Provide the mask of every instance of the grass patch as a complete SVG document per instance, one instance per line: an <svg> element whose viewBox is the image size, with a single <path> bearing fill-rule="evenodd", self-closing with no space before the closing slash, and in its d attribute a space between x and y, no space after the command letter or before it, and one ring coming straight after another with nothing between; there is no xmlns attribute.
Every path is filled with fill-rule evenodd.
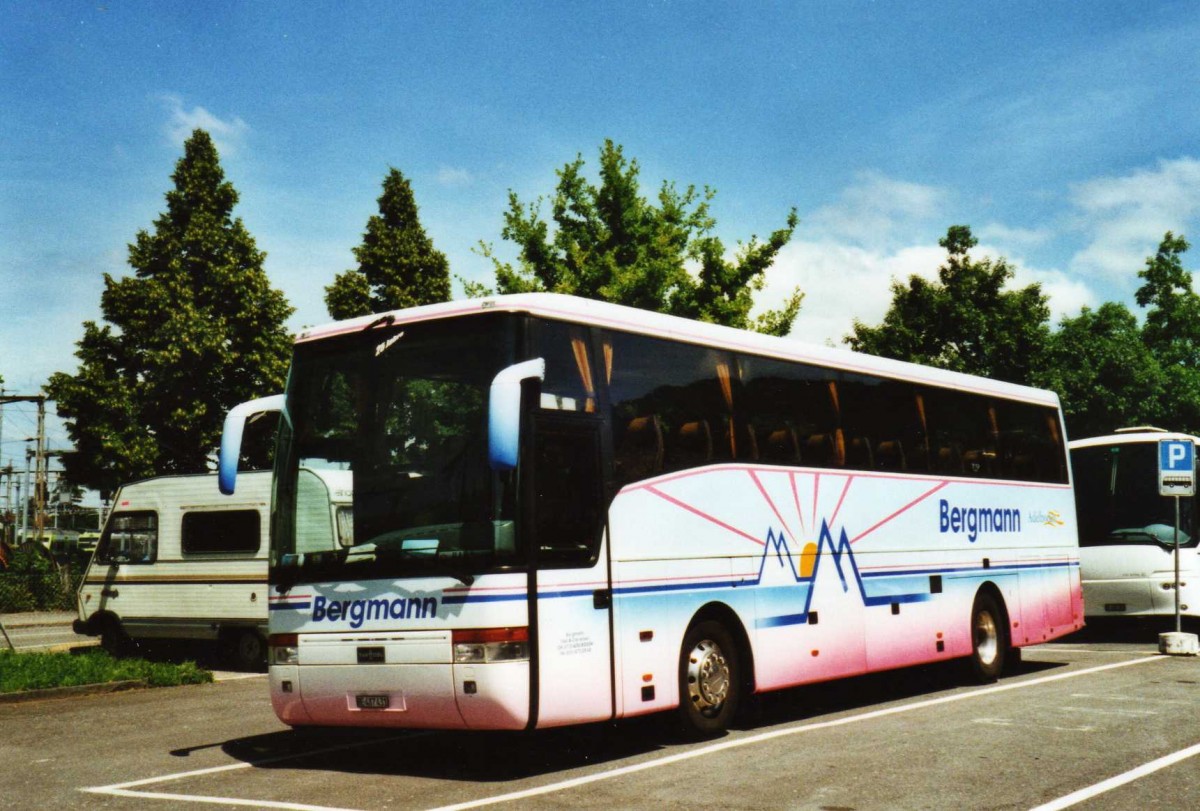
<svg viewBox="0 0 1200 811"><path fill-rule="evenodd" d="M92 649L80 654L64 653L14 653L10 651L0 651L0 694L48 688L75 686L131 680L144 680L151 686L171 686L212 682L212 673L199 667L193 662L174 663L154 662L141 659L118 659L99 649Z"/></svg>

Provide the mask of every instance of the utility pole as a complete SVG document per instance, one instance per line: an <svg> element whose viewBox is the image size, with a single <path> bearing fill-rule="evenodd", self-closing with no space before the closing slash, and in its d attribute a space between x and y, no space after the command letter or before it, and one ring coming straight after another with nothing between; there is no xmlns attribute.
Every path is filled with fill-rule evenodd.
<svg viewBox="0 0 1200 811"><path fill-rule="evenodd" d="M29 511L30 475L31 472L30 463L33 453L27 444L34 438L26 438L26 445L25 458L26 460L24 478L26 497L22 502L22 532L21 543L24 544L30 540L29 523ZM41 540L39 532L39 541Z"/></svg>
<svg viewBox="0 0 1200 811"><path fill-rule="evenodd" d="M43 544L46 521L46 500L48 493L48 461L45 432L45 396L39 396L37 400L38 413L36 467L35 506L35 518L37 530L37 541Z"/></svg>
<svg viewBox="0 0 1200 811"><path fill-rule="evenodd" d="M16 402L34 402L38 406L35 477L33 487L30 491L29 472L30 450L26 449L26 502L22 512L26 517L23 523L25 533L23 540L29 540L27 511L29 497L33 497L35 510L34 519L37 528L36 537L39 542L43 542L43 532L45 525L45 504L48 464L45 446L45 395L10 395L0 394L0 407L7 403Z"/></svg>
<svg viewBox="0 0 1200 811"><path fill-rule="evenodd" d="M7 543L11 543L12 539L10 536L10 525L7 520L12 511L13 468L10 460L10 462L7 467L0 469L0 475L5 476L4 503L4 507L0 514L5 520L3 526L0 526L0 542Z"/></svg>

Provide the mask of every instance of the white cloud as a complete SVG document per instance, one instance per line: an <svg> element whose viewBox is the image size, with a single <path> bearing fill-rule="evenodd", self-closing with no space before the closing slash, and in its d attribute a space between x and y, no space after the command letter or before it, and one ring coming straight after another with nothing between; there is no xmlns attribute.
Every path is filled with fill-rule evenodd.
<svg viewBox="0 0 1200 811"><path fill-rule="evenodd" d="M1094 308L1098 305L1098 296L1086 283L1060 270L1032 268L1020 262L1010 261L1015 273L1010 283L1010 288L1021 288L1033 283L1040 283L1043 293L1048 296L1051 313L1051 324L1055 325L1065 316L1076 317L1083 306Z"/></svg>
<svg viewBox="0 0 1200 811"><path fill-rule="evenodd" d="M446 166L440 166L437 175L437 181L440 185L448 187L461 187L469 185L474 181L474 177L465 169Z"/></svg>
<svg viewBox="0 0 1200 811"><path fill-rule="evenodd" d="M1122 176L1100 178L1079 184L1073 188L1072 201L1078 212L1081 226L1090 240L1089 244L1075 254L1070 263L1071 270L1080 274L1100 273L1110 279L1133 283L1147 256L1153 253L1166 231L1184 231L1200 212L1200 159L1183 158L1175 160L1160 160L1155 168L1141 170Z"/></svg>
<svg viewBox="0 0 1200 811"><path fill-rule="evenodd" d="M876 324L882 319L892 299L890 283L894 280L907 280L912 274L933 277L944 258L944 250L937 246L909 246L893 252L882 252L833 241L796 241L783 248L768 275L768 286L759 297L765 308L775 307L798 284L805 295L800 314L793 326L791 336L809 342L841 346L843 337L849 333L856 318L868 324Z"/></svg>
<svg viewBox="0 0 1200 811"><path fill-rule="evenodd" d="M1035 247L1044 244L1054 236L1053 232L1048 228L1036 229L1031 229L1011 227L998 223L989 223L975 231L975 235L981 239L1002 243L1019 247Z"/></svg>
<svg viewBox="0 0 1200 811"><path fill-rule="evenodd" d="M182 99L176 95L163 95L162 100L171 115L165 127L167 134L173 144L181 146L196 128L202 129L209 133L220 152L225 155L233 154L244 142L244 138L251 128L239 117L235 116L231 119L222 119L199 105L186 110Z"/></svg>
<svg viewBox="0 0 1200 811"><path fill-rule="evenodd" d="M908 241L915 230L922 230L944 214L943 210L948 196L943 190L930 186L890 178L872 170L857 173L853 183L844 190L835 203L822 207L804 219L804 230L822 237L878 250L896 246L897 241Z"/></svg>

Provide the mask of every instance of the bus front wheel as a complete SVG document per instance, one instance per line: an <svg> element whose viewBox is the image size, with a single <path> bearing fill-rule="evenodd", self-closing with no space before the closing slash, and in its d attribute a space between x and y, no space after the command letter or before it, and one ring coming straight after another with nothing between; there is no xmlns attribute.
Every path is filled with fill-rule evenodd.
<svg viewBox="0 0 1200 811"><path fill-rule="evenodd" d="M988 591L980 591L976 596L972 609L970 623L972 643L972 652L969 660L971 671L975 679L983 683L995 682L1005 668L1005 662L1009 647L1005 616L996 597Z"/></svg>
<svg viewBox="0 0 1200 811"><path fill-rule="evenodd" d="M708 620L692 624L683 640L679 666L679 720L684 733L690 737L700 737L718 734L727 728L736 711L740 699L741 681L740 664L737 647L730 633L718 622Z"/></svg>

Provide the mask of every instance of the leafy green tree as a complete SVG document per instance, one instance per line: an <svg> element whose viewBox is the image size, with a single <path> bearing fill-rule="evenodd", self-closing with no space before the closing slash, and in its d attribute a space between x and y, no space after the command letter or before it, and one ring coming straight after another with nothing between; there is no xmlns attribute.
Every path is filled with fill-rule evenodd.
<svg viewBox="0 0 1200 811"><path fill-rule="evenodd" d="M1191 247L1182 234L1177 236L1168 230L1154 256L1146 258L1145 267L1137 274L1144 282L1135 294L1138 305L1148 308L1142 331L1142 339L1163 370L1166 377L1164 394L1156 421L1160 426L1175 430L1194 432L1200 430L1200 295L1193 290L1193 274L1183 268L1182 255Z"/></svg>
<svg viewBox="0 0 1200 811"><path fill-rule="evenodd" d="M1191 247L1182 235L1177 236L1168 230L1154 256L1147 258L1144 268L1137 273L1144 283L1136 292L1136 301L1140 306L1149 308L1143 330L1143 339L1164 365L1200 365L1200 296L1194 291L1192 274L1183 268L1182 255Z"/></svg>
<svg viewBox="0 0 1200 811"><path fill-rule="evenodd" d="M967 225L954 225L938 243L949 253L945 264L939 268L937 280L930 281L913 274L906 284L895 280L891 286L893 301L881 324L872 328L856 319L852 333L844 339L854 350L1019 383L1029 383L1043 362L1050 332L1048 302L1037 283L1018 289L1005 289L1014 274L1005 258L973 260L968 253L978 243Z"/></svg>
<svg viewBox="0 0 1200 811"><path fill-rule="evenodd" d="M410 183L398 169L391 168L383 183L383 194L378 198L379 214L369 217L362 244L353 250L360 267L339 274L325 292L326 305L331 317L338 320L378 312L446 301L450 300L451 288L448 261L443 253L436 250L420 223L417 207Z"/></svg>
<svg viewBox="0 0 1200 811"><path fill-rule="evenodd" d="M128 252L134 275L116 279L106 274L101 306L105 324L87 321L76 354L80 364L76 373L54 373L47 387L76 449L62 457L68 480L108 493L122 482L159 474L205 471L214 457L225 412L237 402L278 391L284 382L291 341L283 322L293 312L282 293L272 288L262 266L264 256L240 220L231 215L239 196L221 168L217 151L208 133L197 129L184 145L184 155L176 164L165 212L156 219L153 232L140 231ZM264 453L267 441L261 440L257 450Z"/></svg>
<svg viewBox="0 0 1200 811"><path fill-rule="evenodd" d="M1163 370L1143 340L1136 316L1123 304L1108 302L1093 310L1085 306L1077 317L1063 319L1058 330L1051 337L1044 367L1035 377L1034 384L1059 392L1069 435L1078 438L1108 434L1119 428L1146 424L1158 418L1166 380Z"/></svg>
<svg viewBox="0 0 1200 811"><path fill-rule="evenodd" d="M765 275L798 223L795 211L789 213L785 226L760 243L753 235L730 262L721 240L714 235L715 221L708 209L715 192L707 187L701 192L690 186L681 192L673 183L663 182L655 204L641 195L638 161L625 159L621 146L607 140L600 151L598 187L585 179L582 155L558 171L559 182L551 204L552 227L541 216L542 198L527 206L511 191L501 237L519 246L517 266L499 260L489 244L481 244L481 253L493 262L498 293L546 291L569 294L779 335L787 335L800 307L803 296L797 288L780 309L752 318L753 294L764 287ZM489 291L481 284L464 283L469 296L487 295Z"/></svg>

